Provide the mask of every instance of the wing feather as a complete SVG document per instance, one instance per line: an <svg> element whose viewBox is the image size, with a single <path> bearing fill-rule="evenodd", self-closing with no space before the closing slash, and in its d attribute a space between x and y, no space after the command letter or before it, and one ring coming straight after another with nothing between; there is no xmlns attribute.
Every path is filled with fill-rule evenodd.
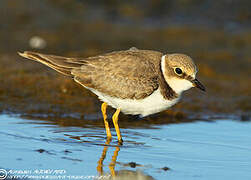
<svg viewBox="0 0 251 180"><path fill-rule="evenodd" d="M159 77L158 66L156 69L156 64L159 65L159 60L162 54L154 51L140 50L133 48L126 51L117 51L98 56L87 58L70 58L58 56L26 51L23 53L18 53L23 57L40 62L65 75L73 77L76 82L88 88L92 88L102 93L115 97L126 99L126 98L137 99L141 99L153 93L159 86Z"/></svg>
<svg viewBox="0 0 251 180"><path fill-rule="evenodd" d="M153 93L158 87L158 73L155 68L153 63L148 60L146 56L142 56L141 53L134 53L127 51L116 53L112 53L94 58L89 59L85 59L86 63L79 68L72 69L72 74L75 78L74 79L79 83L86 87L92 88L108 95L121 98L141 99Z"/></svg>

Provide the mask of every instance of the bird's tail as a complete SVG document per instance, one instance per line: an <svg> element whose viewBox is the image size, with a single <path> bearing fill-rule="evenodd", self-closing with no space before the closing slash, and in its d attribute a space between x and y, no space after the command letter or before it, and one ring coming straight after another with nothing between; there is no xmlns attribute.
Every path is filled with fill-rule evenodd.
<svg viewBox="0 0 251 180"><path fill-rule="evenodd" d="M74 68L78 68L82 65L83 65L85 61L78 58L70 58L52 55L43 54L34 52L26 51L22 53L18 52L19 55L28 59L34 60L46 65L62 74L69 76L72 76L71 71Z"/></svg>

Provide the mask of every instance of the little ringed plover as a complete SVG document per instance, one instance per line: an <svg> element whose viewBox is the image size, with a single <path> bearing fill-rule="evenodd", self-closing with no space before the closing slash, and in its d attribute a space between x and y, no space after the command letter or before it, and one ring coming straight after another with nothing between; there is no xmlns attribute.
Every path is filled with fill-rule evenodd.
<svg viewBox="0 0 251 180"><path fill-rule="evenodd" d="M149 50L140 50L134 47L128 50L122 51L116 51L109 53L92 57L84 58L70 58L27 51L18 54L26 58L37 61L48 66L53 69L63 74L71 77L78 83L98 96L103 103L101 107L108 140L112 137L107 118L106 111L107 105L117 109L112 118L119 142L123 142L118 124L118 118L120 111L126 114L145 116L159 112L167 109L179 101L182 92L192 87L196 87L205 92L205 88L196 78L197 69L192 59L188 56L184 54L164 54L160 52Z"/></svg>

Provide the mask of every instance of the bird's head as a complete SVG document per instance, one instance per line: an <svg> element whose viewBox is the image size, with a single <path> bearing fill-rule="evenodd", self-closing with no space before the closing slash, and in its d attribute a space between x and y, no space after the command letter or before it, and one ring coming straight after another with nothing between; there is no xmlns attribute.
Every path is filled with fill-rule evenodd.
<svg viewBox="0 0 251 180"><path fill-rule="evenodd" d="M175 92L179 94L186 90L190 89L192 87L196 87L203 91L205 91L205 87L196 79L197 68L192 59L192 58L184 54L167 54L162 57L161 63L161 67L164 77L168 84Z"/></svg>

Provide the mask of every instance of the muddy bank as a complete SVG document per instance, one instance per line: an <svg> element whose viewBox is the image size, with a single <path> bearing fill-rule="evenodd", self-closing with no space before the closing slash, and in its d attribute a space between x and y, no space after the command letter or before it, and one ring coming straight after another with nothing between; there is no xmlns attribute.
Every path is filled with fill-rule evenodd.
<svg viewBox="0 0 251 180"><path fill-rule="evenodd" d="M37 63L22 58L17 55L16 51L30 50L74 57L86 57L116 50L127 49L133 46L143 49L151 49L170 53L177 52L189 54L195 61L199 69L198 78L207 88L207 93L203 93L193 89L185 93L181 101L169 110L161 113L157 119L164 122L181 121L196 118L206 119L205 117L237 115L239 119L249 120L251 108L251 87L250 83L251 55L251 32L244 20L250 16L243 16L243 21L237 18L234 20L240 24L238 31L232 31L216 24L211 27L209 21L203 25L199 23L192 25L174 23L163 18L161 22L167 21L166 25L159 26L154 23L150 24L142 20L135 21L137 14L132 14L130 23L124 23L122 16L116 16L116 23L109 18L99 16L93 19L93 14L86 14L82 12L86 5L73 2L72 6L62 3L52 3L48 1L30 4L30 6L25 6L26 1L13 1L9 3L2 1L3 14L0 18L4 22L0 28L1 43L0 48L0 110L4 112L12 112L41 118L45 117L60 118L85 119L100 119L100 103L95 96L75 83L70 79L50 70L46 67ZM42 38L47 44L41 49L34 49L29 44L30 39L35 36ZM91 5L87 7L93 7L93 11L101 6ZM49 12L42 17L39 12ZM152 16L156 22L159 16ZM235 12L237 17L239 11L238 8ZM178 17L174 13L171 17ZM124 119L131 119L122 115Z"/></svg>

